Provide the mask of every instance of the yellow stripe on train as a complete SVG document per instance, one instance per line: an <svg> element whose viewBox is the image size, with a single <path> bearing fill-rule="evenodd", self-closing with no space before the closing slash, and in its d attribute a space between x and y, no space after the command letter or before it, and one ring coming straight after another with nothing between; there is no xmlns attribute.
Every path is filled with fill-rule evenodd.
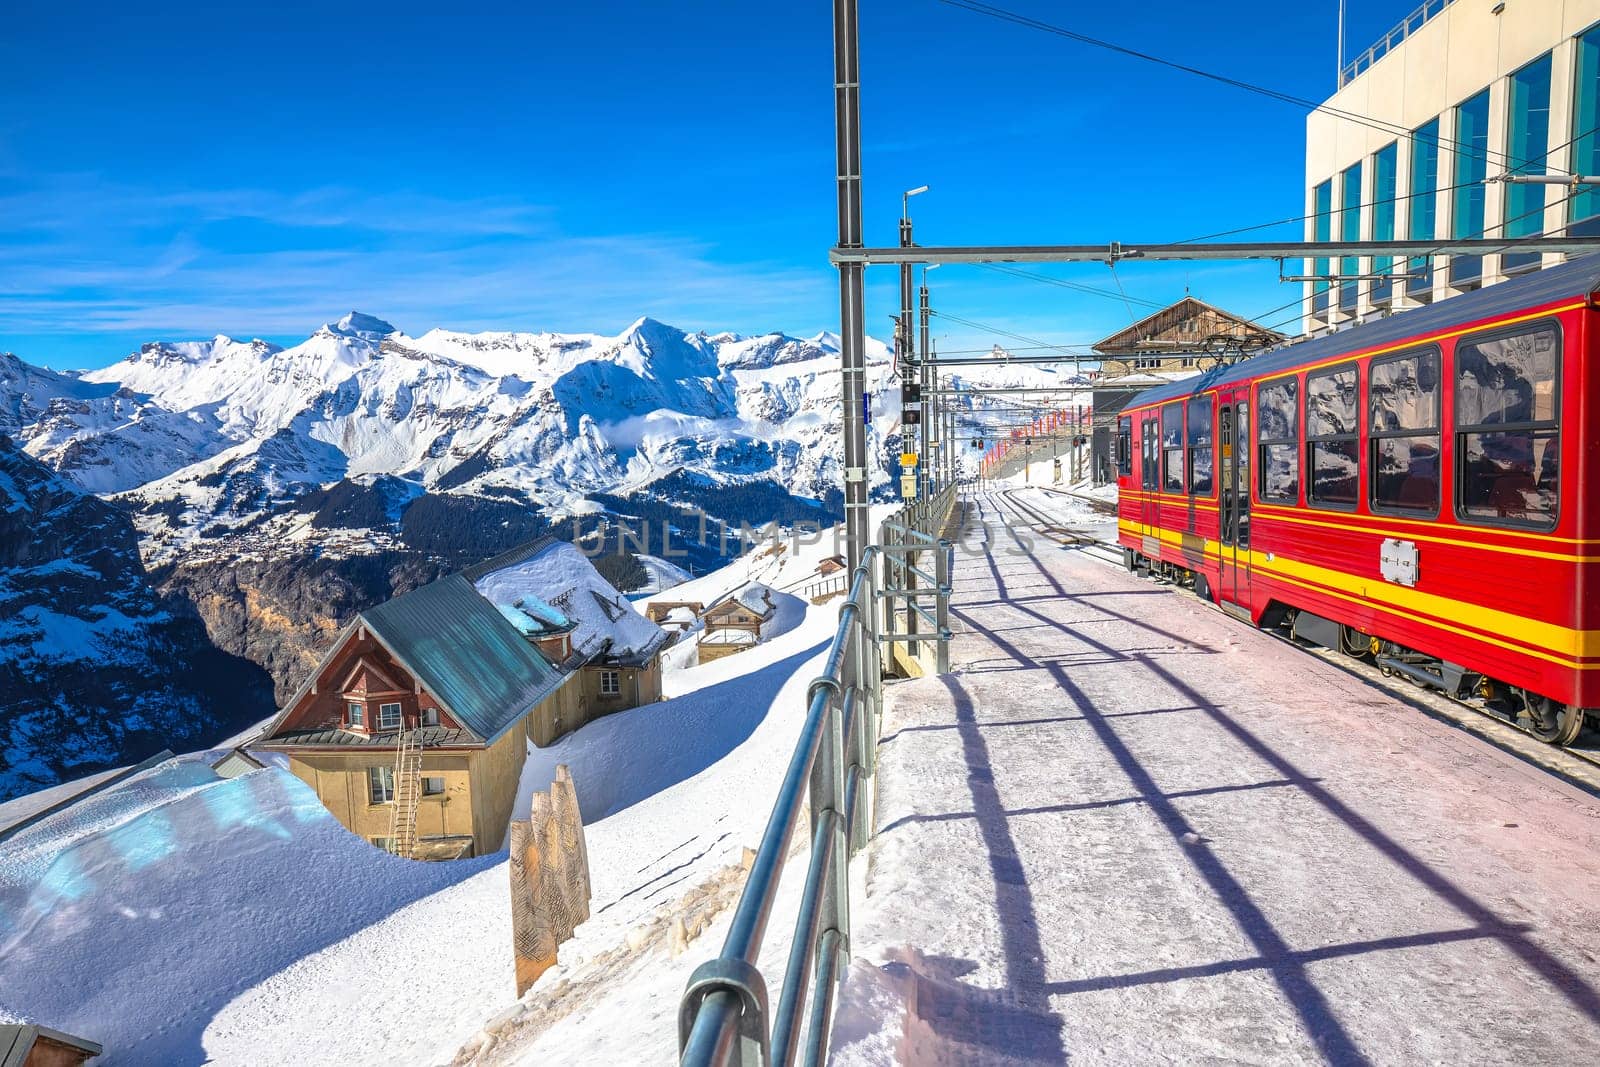
<svg viewBox="0 0 1600 1067"><path fill-rule="evenodd" d="M1405 617L1418 623L1492 644L1514 641L1523 654L1575 669L1600 669L1600 663L1582 663L1578 657L1600 657L1600 631L1576 629L1380 581L1382 601L1367 593L1375 580L1275 554L1271 556L1253 549L1248 551L1250 568L1271 575L1274 579L1347 601ZM1119 518L1118 529L1138 537L1156 536L1162 543L1214 560L1221 559L1219 543L1192 534L1151 527ZM1444 621L1453 618L1473 629L1467 630Z"/></svg>

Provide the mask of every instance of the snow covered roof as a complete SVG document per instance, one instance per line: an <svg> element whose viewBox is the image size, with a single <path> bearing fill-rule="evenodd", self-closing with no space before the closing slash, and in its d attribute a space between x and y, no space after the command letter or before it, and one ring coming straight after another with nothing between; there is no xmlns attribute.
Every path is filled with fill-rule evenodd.
<svg viewBox="0 0 1600 1067"><path fill-rule="evenodd" d="M532 595L526 595L513 604L495 604L503 616L526 637L544 637L565 632L573 628L573 624L564 614Z"/></svg>
<svg viewBox="0 0 1600 1067"><path fill-rule="evenodd" d="M468 569L464 574L480 595L503 611L509 606L527 612L534 603L571 624L572 643L577 653L585 658L599 657L624 664L641 664L653 656L667 640L668 634L643 616L594 568L584 553L571 544L547 537Z"/></svg>
<svg viewBox="0 0 1600 1067"><path fill-rule="evenodd" d="M734 604L741 606L764 619L774 611L774 594L770 587L758 582L751 582L709 608L707 614L720 613Z"/></svg>

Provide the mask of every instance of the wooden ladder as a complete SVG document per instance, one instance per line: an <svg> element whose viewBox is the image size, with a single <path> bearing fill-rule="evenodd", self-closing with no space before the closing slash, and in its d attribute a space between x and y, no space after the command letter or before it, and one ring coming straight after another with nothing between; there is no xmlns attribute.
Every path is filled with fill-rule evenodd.
<svg viewBox="0 0 1600 1067"><path fill-rule="evenodd" d="M421 745L420 730L401 731L397 750L394 777L394 798L391 816L390 849L394 855L411 858L415 848L417 815L421 790Z"/></svg>

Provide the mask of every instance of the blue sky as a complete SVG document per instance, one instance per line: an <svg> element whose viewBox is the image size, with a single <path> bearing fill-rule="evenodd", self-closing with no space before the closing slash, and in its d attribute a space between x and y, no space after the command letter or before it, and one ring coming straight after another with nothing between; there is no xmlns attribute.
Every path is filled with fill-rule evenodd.
<svg viewBox="0 0 1600 1067"><path fill-rule="evenodd" d="M464 5L457 16L389 4L165 5L154 15L123 4L12 0L0 49L0 349L55 368L103 366L148 340L231 335L292 342L354 307L418 334L432 327L616 332L644 314L690 329L804 333L837 328L837 280L825 257L835 235L830 5L711 2ZM931 244L1178 240L1301 213L1304 115L1301 109L929 0L861 0L865 211L869 243L893 244L901 190L926 183L932 191L912 201L919 242ZM1318 101L1333 91L1336 2L1078 4L1008 0L1001 7ZM966 267L930 275L936 309L1055 345L1088 342L1131 321L1122 302ZM1270 264L1128 264L1043 268L1055 276L1166 303L1185 291L1251 316L1295 299ZM1362 49L1414 6L1409 0L1349 0L1350 49ZM869 272L868 326L881 337L898 300L892 269ZM945 321L936 332L944 351L1009 339ZM1295 225L1258 235L1294 239Z"/></svg>

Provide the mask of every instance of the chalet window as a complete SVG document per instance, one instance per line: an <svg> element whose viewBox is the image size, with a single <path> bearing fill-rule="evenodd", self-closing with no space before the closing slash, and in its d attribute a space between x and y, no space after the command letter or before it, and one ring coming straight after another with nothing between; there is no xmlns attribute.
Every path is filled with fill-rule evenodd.
<svg viewBox="0 0 1600 1067"><path fill-rule="evenodd" d="M1437 349L1372 360L1368 381L1369 421L1369 490L1371 505L1378 510L1396 510L1436 516L1440 497L1440 355Z"/></svg>
<svg viewBox="0 0 1600 1067"><path fill-rule="evenodd" d="M360 728L364 727L364 705L356 702L352 702L348 704L348 725Z"/></svg>
<svg viewBox="0 0 1600 1067"><path fill-rule="evenodd" d="M619 695L621 691L620 682L620 672L611 670L601 671L601 677L600 692L605 695Z"/></svg>
<svg viewBox="0 0 1600 1067"><path fill-rule="evenodd" d="M1188 403L1187 468L1190 495L1211 496L1213 487L1213 412L1211 395L1192 398Z"/></svg>
<svg viewBox="0 0 1600 1067"><path fill-rule="evenodd" d="M1459 342L1455 356L1455 416L1458 514L1465 520L1551 529L1555 526L1558 500L1560 339L1554 324L1542 323L1519 332Z"/></svg>
<svg viewBox="0 0 1600 1067"><path fill-rule="evenodd" d="M435 727L439 725L439 713L437 708L430 707L422 710L421 721L421 725Z"/></svg>
<svg viewBox="0 0 1600 1067"><path fill-rule="evenodd" d="M1130 416L1121 416L1118 421L1118 430L1116 460L1119 476L1130 476L1132 472L1131 440L1132 436L1132 421Z"/></svg>
<svg viewBox="0 0 1600 1067"><path fill-rule="evenodd" d="M393 852L393 839L389 837L372 837L368 839L373 846L385 852Z"/></svg>
<svg viewBox="0 0 1600 1067"><path fill-rule="evenodd" d="M1357 409L1358 369L1353 363L1336 368L1308 374L1305 401L1305 418L1308 464L1307 499L1312 506L1353 508L1358 496L1359 457Z"/></svg>
<svg viewBox="0 0 1600 1067"><path fill-rule="evenodd" d="M380 730L398 729L401 725L401 705L397 703L380 704L378 724Z"/></svg>
<svg viewBox="0 0 1600 1067"><path fill-rule="evenodd" d="M1161 409L1161 431L1163 491L1181 493L1184 489L1183 459L1184 447L1183 416L1182 404L1172 402Z"/></svg>
<svg viewBox="0 0 1600 1067"><path fill-rule="evenodd" d="M1298 421L1298 383L1293 377L1261 385L1257 395L1259 464L1259 495L1262 500L1296 504L1299 496Z"/></svg>
<svg viewBox="0 0 1600 1067"><path fill-rule="evenodd" d="M422 777L422 796L429 796L442 795L445 791L445 778L441 776Z"/></svg>
<svg viewBox="0 0 1600 1067"><path fill-rule="evenodd" d="M374 766L368 768L370 802L374 804L381 804L393 802L394 797L394 785L393 768L389 766Z"/></svg>

